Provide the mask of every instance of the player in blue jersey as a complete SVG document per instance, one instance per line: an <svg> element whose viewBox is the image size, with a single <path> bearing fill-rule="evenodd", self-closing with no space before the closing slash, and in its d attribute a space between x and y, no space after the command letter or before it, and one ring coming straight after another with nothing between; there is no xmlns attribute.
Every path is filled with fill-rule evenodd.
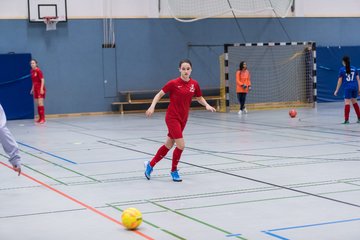
<svg viewBox="0 0 360 240"><path fill-rule="evenodd" d="M344 115L345 119L344 124L349 124L350 103L352 103L358 118L357 123L360 123L360 112L359 107L357 102L357 98L359 93L360 80L359 75L357 69L350 64L350 59L348 56L344 56L342 60L343 67L340 68L339 72L338 81L334 95L337 96L338 91L343 84L344 88L344 96L345 100Z"/></svg>

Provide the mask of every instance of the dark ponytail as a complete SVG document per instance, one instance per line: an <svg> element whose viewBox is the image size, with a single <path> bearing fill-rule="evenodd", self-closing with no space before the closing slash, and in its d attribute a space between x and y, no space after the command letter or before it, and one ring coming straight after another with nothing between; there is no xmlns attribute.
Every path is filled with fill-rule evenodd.
<svg viewBox="0 0 360 240"><path fill-rule="evenodd" d="M342 59L345 64L346 69L346 73L349 74L351 73L350 64L350 58L348 56L344 56L343 59Z"/></svg>
<svg viewBox="0 0 360 240"><path fill-rule="evenodd" d="M244 67L245 61L241 61L243 62L240 62L239 67L240 71L244 69Z"/></svg>

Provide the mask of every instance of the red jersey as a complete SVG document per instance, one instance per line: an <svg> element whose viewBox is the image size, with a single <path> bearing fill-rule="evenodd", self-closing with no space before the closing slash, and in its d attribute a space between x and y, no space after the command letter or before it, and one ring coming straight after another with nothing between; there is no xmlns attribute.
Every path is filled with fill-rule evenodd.
<svg viewBox="0 0 360 240"><path fill-rule="evenodd" d="M36 70L32 69L31 68L31 73L32 83L35 85L41 84L41 79L43 78L43 74L41 70L38 68L34 69Z"/></svg>
<svg viewBox="0 0 360 240"><path fill-rule="evenodd" d="M191 79L187 82L183 80L179 76L179 78L171 80L162 88L162 92L169 93L170 101L166 114L166 118L174 118L179 120L182 122L186 122L188 117L189 111L193 96L200 97L202 96L202 91L201 93L200 87L197 81L190 78Z"/></svg>

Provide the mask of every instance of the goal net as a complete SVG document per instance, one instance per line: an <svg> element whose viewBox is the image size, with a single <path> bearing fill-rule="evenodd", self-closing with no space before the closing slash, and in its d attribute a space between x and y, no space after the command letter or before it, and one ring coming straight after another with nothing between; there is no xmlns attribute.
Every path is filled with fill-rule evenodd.
<svg viewBox="0 0 360 240"><path fill-rule="evenodd" d="M167 0L168 7L172 16L179 21L189 22L212 17L233 17L233 13L237 17L255 16L258 17L266 16L281 17L287 16L294 0Z"/></svg>
<svg viewBox="0 0 360 240"><path fill-rule="evenodd" d="M222 81L221 86L225 86L226 92L227 107L233 110L239 109L239 105L236 90L236 72L239 68L240 61L245 61L251 76L251 80L252 90L247 94L246 105L248 109L276 108L280 107L313 106L316 99L316 60L315 43L302 42L300 43L268 43L246 44L226 44L224 48L225 50L223 61L221 60Z"/></svg>

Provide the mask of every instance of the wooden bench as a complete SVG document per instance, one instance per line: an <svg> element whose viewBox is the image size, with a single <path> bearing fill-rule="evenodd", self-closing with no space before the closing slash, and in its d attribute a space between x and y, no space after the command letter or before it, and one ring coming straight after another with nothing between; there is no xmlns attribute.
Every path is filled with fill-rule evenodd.
<svg viewBox="0 0 360 240"><path fill-rule="evenodd" d="M128 91L124 92L120 92L121 95L125 96L125 101L112 102L112 106L118 106L119 110L119 111L122 115L125 112L124 107L126 105L130 105L151 104L154 96L155 96L158 91ZM215 107L218 111L220 108L220 102L221 98L220 95L218 96L203 96L206 101L215 101ZM134 99L136 94L146 94L153 95L152 98L138 98ZM164 97L160 99L158 103L169 103L170 101L169 97L166 94ZM192 102L197 102L196 98L192 98ZM207 90L205 89L204 88L203 92Z"/></svg>

